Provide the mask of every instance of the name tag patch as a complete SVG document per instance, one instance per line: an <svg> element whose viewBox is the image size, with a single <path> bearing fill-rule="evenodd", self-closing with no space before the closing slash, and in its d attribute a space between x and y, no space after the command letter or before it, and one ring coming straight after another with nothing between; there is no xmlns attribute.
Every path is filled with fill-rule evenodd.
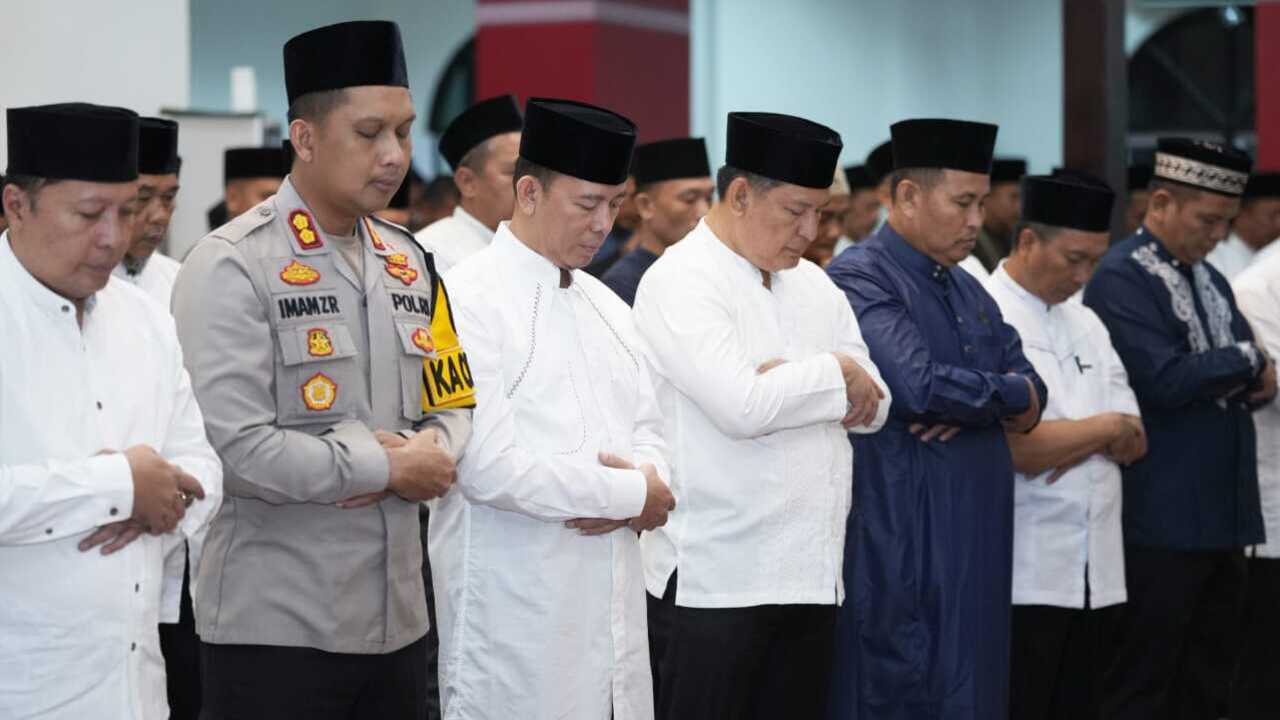
<svg viewBox="0 0 1280 720"><path fill-rule="evenodd" d="M392 292L391 295L393 310L421 315L429 318L431 315L430 301L425 296L402 293Z"/></svg>
<svg viewBox="0 0 1280 720"><path fill-rule="evenodd" d="M341 314L337 296L329 294L318 294L281 297L276 298L281 321L296 318L325 317Z"/></svg>

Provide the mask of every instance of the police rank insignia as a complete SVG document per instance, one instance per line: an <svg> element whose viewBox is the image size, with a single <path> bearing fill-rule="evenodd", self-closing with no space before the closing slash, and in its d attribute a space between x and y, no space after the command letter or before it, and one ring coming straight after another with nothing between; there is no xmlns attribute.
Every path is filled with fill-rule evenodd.
<svg viewBox="0 0 1280 720"><path fill-rule="evenodd" d="M308 353L314 357L323 357L332 355L334 351L332 340L327 330L320 328L313 328L308 330L307 337Z"/></svg>
<svg viewBox="0 0 1280 720"><path fill-rule="evenodd" d="M304 403L309 410L316 411L325 411L331 409L335 403L338 389L337 384L327 376L322 373L316 373L301 386L302 398Z"/></svg>
<svg viewBox="0 0 1280 720"><path fill-rule="evenodd" d="M314 222L309 214L304 210L295 210L289 214L289 225L299 246L303 250L309 250L321 247L323 242L316 231Z"/></svg>
<svg viewBox="0 0 1280 720"><path fill-rule="evenodd" d="M370 235L371 244L376 251L384 252L388 249L385 244L369 222L366 219L366 227Z"/></svg>
<svg viewBox="0 0 1280 720"><path fill-rule="evenodd" d="M315 269L296 260L292 260L280 273L279 276L283 282L292 285L309 285L315 283L321 277L319 272Z"/></svg>
<svg viewBox="0 0 1280 720"><path fill-rule="evenodd" d="M385 257L386 266L386 270L389 274L398 279L405 285L410 285L418 278L418 271L409 265L408 259L406 255L402 253L393 253Z"/></svg>
<svg viewBox="0 0 1280 720"><path fill-rule="evenodd" d="M414 331L410 337L411 343L428 354L434 353L435 349L431 337L430 333L426 328L418 327Z"/></svg>

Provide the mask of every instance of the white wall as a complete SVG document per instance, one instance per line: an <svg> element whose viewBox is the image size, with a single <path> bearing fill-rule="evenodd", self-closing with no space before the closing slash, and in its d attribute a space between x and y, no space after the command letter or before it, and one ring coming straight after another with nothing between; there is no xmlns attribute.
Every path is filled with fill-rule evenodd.
<svg viewBox="0 0 1280 720"><path fill-rule="evenodd" d="M1033 172L1047 172L1062 159L1062 35L1061 0L710 0L691 0L692 132L706 136L715 166L723 159L725 113L734 110L766 110L800 115L828 125L840 132L845 143L842 164L860 163L868 150L888 138L890 123L908 117L951 117L999 123L997 154L1027 156Z"/></svg>
<svg viewBox="0 0 1280 720"><path fill-rule="evenodd" d="M0 0L0 103L4 108L69 101L85 101L126 107L146 115L156 115L161 107L185 107L188 101L190 70L188 0ZM7 134L0 131L0 157L7 158Z"/></svg>
<svg viewBox="0 0 1280 720"><path fill-rule="evenodd" d="M282 55L283 45L290 37L309 29L343 21L363 19L394 20L401 26L412 95L421 120L414 132L415 160L420 170L432 175L432 143L423 133L426 111L439 76L451 56L475 31L474 0L191 0L191 106L203 110L230 110L230 68L243 65L255 68L259 109L269 120L284 126L287 108Z"/></svg>

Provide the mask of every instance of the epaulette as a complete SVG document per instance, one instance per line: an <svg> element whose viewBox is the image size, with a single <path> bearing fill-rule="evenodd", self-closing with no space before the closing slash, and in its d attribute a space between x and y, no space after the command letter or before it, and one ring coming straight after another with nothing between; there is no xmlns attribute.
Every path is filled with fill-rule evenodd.
<svg viewBox="0 0 1280 720"><path fill-rule="evenodd" d="M248 211L236 217L210 233L209 237L216 237L235 244L247 237L256 229L269 223L276 215L272 196Z"/></svg>

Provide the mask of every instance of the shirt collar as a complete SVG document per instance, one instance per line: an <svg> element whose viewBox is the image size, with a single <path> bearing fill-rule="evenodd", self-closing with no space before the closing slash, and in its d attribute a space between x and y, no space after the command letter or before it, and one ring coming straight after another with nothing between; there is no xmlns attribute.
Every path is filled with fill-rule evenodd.
<svg viewBox="0 0 1280 720"><path fill-rule="evenodd" d="M50 316L60 318L70 317L74 322L75 314L75 307L72 301L54 292L37 280L18 259L14 253L6 230L0 237L0 276L7 278L3 285L14 289L33 305ZM96 296L91 295L84 301L84 317L89 317L96 305Z"/></svg>
<svg viewBox="0 0 1280 720"><path fill-rule="evenodd" d="M454 208L453 217L457 219L472 229L479 236L483 237L486 242L491 241L494 235L494 231L492 231L476 218L459 205Z"/></svg>
<svg viewBox="0 0 1280 720"><path fill-rule="evenodd" d="M733 250L719 238L703 218L695 228L693 232L704 238L712 254L734 271L741 274L755 284L763 286L763 272L744 257ZM777 274L773 273L773 279L777 280Z"/></svg>
<svg viewBox="0 0 1280 720"><path fill-rule="evenodd" d="M927 277L942 285L946 285L950 278L949 269L913 247L886 221L880 231L884 244L891 256L905 268Z"/></svg>
<svg viewBox="0 0 1280 720"><path fill-rule="evenodd" d="M1005 260L1001 260L997 268L992 274L993 280L999 283L1009 291L1024 304L1042 313L1049 313L1053 308L1036 295L1028 290L1016 281L1007 271L1005 267Z"/></svg>
<svg viewBox="0 0 1280 720"><path fill-rule="evenodd" d="M1180 261L1169 251L1163 241L1143 224L1136 233L1138 235L1153 243L1157 257L1182 272L1190 272L1191 267Z"/></svg>
<svg viewBox="0 0 1280 720"><path fill-rule="evenodd" d="M521 277L525 277L554 288L560 288L562 270L548 259L536 252L513 234L506 220L499 224L493 240L493 245L498 251L511 257L514 261ZM569 271L571 279L576 271Z"/></svg>

